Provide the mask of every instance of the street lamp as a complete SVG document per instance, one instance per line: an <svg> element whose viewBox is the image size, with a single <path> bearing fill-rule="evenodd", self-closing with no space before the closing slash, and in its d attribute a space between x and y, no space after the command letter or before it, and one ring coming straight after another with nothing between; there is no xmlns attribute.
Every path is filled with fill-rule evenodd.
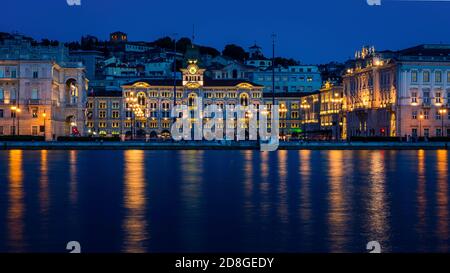
<svg viewBox="0 0 450 273"><path fill-rule="evenodd" d="M441 136L444 136L444 115L448 112L446 111L448 110L443 108L439 110L440 115L442 124L441 125Z"/></svg>

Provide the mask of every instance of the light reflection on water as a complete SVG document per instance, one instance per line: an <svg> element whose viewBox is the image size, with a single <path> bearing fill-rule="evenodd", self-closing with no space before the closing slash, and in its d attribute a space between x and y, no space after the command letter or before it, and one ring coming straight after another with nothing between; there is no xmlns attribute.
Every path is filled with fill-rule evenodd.
<svg viewBox="0 0 450 273"><path fill-rule="evenodd" d="M9 165L9 201L7 222L8 228L8 240L11 252L22 252L25 250L24 233L24 224L23 219L25 212L24 197L22 164L23 156L23 152L19 150L9 151L9 159L8 157Z"/></svg>
<svg viewBox="0 0 450 273"><path fill-rule="evenodd" d="M347 243L349 223L349 215L350 205L347 203L350 201L345 190L345 170L344 151L330 151L328 154L328 173L330 188L329 186L328 201L329 205L328 220L330 244L330 252L343 252Z"/></svg>
<svg viewBox="0 0 450 273"><path fill-rule="evenodd" d="M254 151L0 151L0 224L0 252L41 251L65 251L64 244L72 239L81 239L84 251L99 252L205 252L209 251L266 252L362 252L367 241L380 241L383 251L413 252L418 251L445 252L449 250L449 200L448 151L280 151L273 153Z"/></svg>
<svg viewBox="0 0 450 273"><path fill-rule="evenodd" d="M440 246L440 251L444 252L448 252L448 244L444 243L449 240L448 221L449 223L449 206L448 197L449 193L448 188L448 154L447 150L438 150L437 153L437 191L436 193L437 207L438 227L436 232L439 239L443 242Z"/></svg>
<svg viewBox="0 0 450 273"><path fill-rule="evenodd" d="M125 168L124 177L125 186L124 191L124 206L126 210L123 226L125 233L123 251L133 253L145 253L146 251L144 243L148 238L147 229L147 220L145 217L146 204L147 202L145 192L146 187L144 161L144 151L130 150L125 152L125 160L124 164Z"/></svg>
<svg viewBox="0 0 450 273"><path fill-rule="evenodd" d="M385 168L385 151L375 151L370 153L369 158L369 165L370 167L368 181L368 187L367 214L368 219L366 226L368 234L370 234L369 241L377 241L382 244L385 251L390 247L389 242L390 223L389 220L390 214L389 201L387 200Z"/></svg>

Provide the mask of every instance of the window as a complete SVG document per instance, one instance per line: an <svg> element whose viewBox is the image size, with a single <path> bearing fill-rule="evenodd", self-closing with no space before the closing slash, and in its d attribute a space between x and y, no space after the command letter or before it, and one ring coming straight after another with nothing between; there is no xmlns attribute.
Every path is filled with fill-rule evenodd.
<svg viewBox="0 0 450 273"><path fill-rule="evenodd" d="M425 128L424 131L424 135L425 137L429 137L429 128Z"/></svg>
<svg viewBox="0 0 450 273"><path fill-rule="evenodd" d="M15 126L11 126L10 129L10 133L11 135L15 135L16 133L16 131Z"/></svg>
<svg viewBox="0 0 450 273"><path fill-rule="evenodd" d="M441 120L441 115L438 109L436 112L436 120Z"/></svg>
<svg viewBox="0 0 450 273"><path fill-rule="evenodd" d="M442 72L440 71L436 71L435 74L435 82L437 83L441 83L442 81Z"/></svg>
<svg viewBox="0 0 450 273"><path fill-rule="evenodd" d="M436 94L435 99L435 103L437 104L441 104L442 102L441 96L441 92L437 91Z"/></svg>
<svg viewBox="0 0 450 273"><path fill-rule="evenodd" d="M428 71L424 71L423 74L423 82L427 83L430 82L430 72Z"/></svg>
<svg viewBox="0 0 450 273"><path fill-rule="evenodd" d="M417 111L412 111L412 119L415 120L417 119Z"/></svg>
<svg viewBox="0 0 450 273"><path fill-rule="evenodd" d="M0 100L4 100L4 91L1 87L0 90Z"/></svg>
<svg viewBox="0 0 450 273"><path fill-rule="evenodd" d="M152 128L158 128L158 122L156 121L152 121L149 123L149 127Z"/></svg>
<svg viewBox="0 0 450 273"><path fill-rule="evenodd" d="M88 122L87 125L88 128L93 128L93 122Z"/></svg>
<svg viewBox="0 0 450 273"><path fill-rule="evenodd" d="M2 109L0 109L0 118L3 118L4 116L4 110Z"/></svg>
<svg viewBox="0 0 450 273"><path fill-rule="evenodd" d="M113 122L112 124L112 128L119 128L119 122Z"/></svg>
<svg viewBox="0 0 450 273"><path fill-rule="evenodd" d="M36 68L34 71L33 69L32 75L33 79L37 79L39 76L38 71Z"/></svg>
<svg viewBox="0 0 450 273"><path fill-rule="evenodd" d="M120 117L119 112L120 111L112 111L112 118L119 118Z"/></svg>
<svg viewBox="0 0 450 273"><path fill-rule="evenodd" d="M163 123L162 124L162 128L167 128L165 129L170 128L171 124L166 122L165 122Z"/></svg>
<svg viewBox="0 0 450 273"><path fill-rule="evenodd" d="M430 102L430 91L427 90L423 92L423 103L425 104L429 104Z"/></svg>
<svg viewBox="0 0 450 273"><path fill-rule="evenodd" d="M33 118L37 118L38 116L38 109L36 108L32 108L32 116Z"/></svg>
<svg viewBox="0 0 450 273"><path fill-rule="evenodd" d="M99 108L102 109L106 109L107 107L107 103L105 102L100 102L99 104Z"/></svg>
<svg viewBox="0 0 450 273"><path fill-rule="evenodd" d="M450 138L450 129L447 129L447 136L449 136Z"/></svg>
<svg viewBox="0 0 450 273"><path fill-rule="evenodd" d="M412 135L413 137L417 137L418 133L418 129L417 128L413 128L412 131Z"/></svg>
<svg viewBox="0 0 450 273"><path fill-rule="evenodd" d="M411 93L411 102L413 103L417 103L417 92L415 91Z"/></svg>
<svg viewBox="0 0 450 273"><path fill-rule="evenodd" d="M411 74L411 82L416 83L418 82L418 72L416 71L412 71Z"/></svg>
<svg viewBox="0 0 450 273"><path fill-rule="evenodd" d="M118 102L112 102L112 108L115 109L119 109L120 107L120 103Z"/></svg>
<svg viewBox="0 0 450 273"><path fill-rule="evenodd" d="M32 134L33 136L37 136L38 134L38 126L32 126Z"/></svg>
<svg viewBox="0 0 450 273"><path fill-rule="evenodd" d="M105 128L106 126L106 122L100 122L99 124L99 128Z"/></svg>
<svg viewBox="0 0 450 273"><path fill-rule="evenodd" d="M0 135L3 135L4 133L4 129L3 128L5 127L1 126L0 127Z"/></svg>
<svg viewBox="0 0 450 273"><path fill-rule="evenodd" d="M450 72L447 72L447 83L450 83Z"/></svg>
<svg viewBox="0 0 450 273"><path fill-rule="evenodd" d="M291 111L291 118L296 119L298 118L299 114L297 111L293 111L292 113Z"/></svg>
<svg viewBox="0 0 450 273"><path fill-rule="evenodd" d="M261 98L261 93L254 92L253 94L252 92L252 97L255 98Z"/></svg>
<svg viewBox="0 0 450 273"><path fill-rule="evenodd" d="M437 128L436 131L436 135L437 137L441 137L442 136L442 132L441 128Z"/></svg>
<svg viewBox="0 0 450 273"><path fill-rule="evenodd" d="M427 110L426 109L423 113L424 119L427 120L429 119L429 111Z"/></svg>
<svg viewBox="0 0 450 273"><path fill-rule="evenodd" d="M170 109L170 103L166 102L163 102L162 105L162 109L166 111Z"/></svg>
<svg viewBox="0 0 450 273"><path fill-rule="evenodd" d="M87 107L88 109L92 109L93 107L93 102L88 102Z"/></svg>
<svg viewBox="0 0 450 273"><path fill-rule="evenodd" d="M34 100L38 100L39 98L39 94L38 89L34 88L33 87L31 94L31 99Z"/></svg>
<svg viewBox="0 0 450 273"><path fill-rule="evenodd" d="M99 111L99 118L106 118L106 111Z"/></svg>

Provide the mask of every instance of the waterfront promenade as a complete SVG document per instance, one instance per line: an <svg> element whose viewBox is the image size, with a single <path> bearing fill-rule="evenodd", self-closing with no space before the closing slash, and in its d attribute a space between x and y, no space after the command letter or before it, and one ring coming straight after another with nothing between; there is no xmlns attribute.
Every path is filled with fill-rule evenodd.
<svg viewBox="0 0 450 273"><path fill-rule="evenodd" d="M178 142L136 142L125 142L0 142L0 149L7 150L19 149L24 150L129 150L133 149L142 150L256 150L260 149L259 143L246 141L244 142L208 142L204 141ZM433 150L448 149L449 142L417 142L413 143L409 142L280 142L279 149L282 150L418 150L422 149L429 150Z"/></svg>

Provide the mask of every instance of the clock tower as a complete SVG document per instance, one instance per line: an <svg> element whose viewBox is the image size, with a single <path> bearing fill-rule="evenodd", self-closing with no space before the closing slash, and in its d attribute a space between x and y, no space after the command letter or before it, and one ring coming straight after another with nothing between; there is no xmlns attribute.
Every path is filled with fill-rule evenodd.
<svg viewBox="0 0 450 273"><path fill-rule="evenodd" d="M201 69L198 67L197 60L188 60L188 65L186 69L181 69L181 70L183 74L183 86L185 86L189 88L198 88L202 86L203 86L205 69Z"/></svg>

